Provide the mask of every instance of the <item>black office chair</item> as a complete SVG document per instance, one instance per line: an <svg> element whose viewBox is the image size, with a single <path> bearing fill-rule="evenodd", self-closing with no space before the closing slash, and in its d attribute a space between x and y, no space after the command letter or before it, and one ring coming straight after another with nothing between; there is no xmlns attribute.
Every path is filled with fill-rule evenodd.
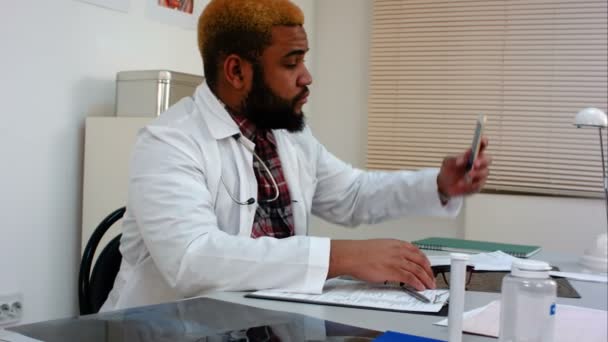
<svg viewBox="0 0 608 342"><path fill-rule="evenodd" d="M79 299L80 315L84 315L97 313L107 298L109 293L113 287L114 281L119 270L122 257L119 249L121 234L112 239L106 246L99 255L91 274L91 267L97 246L105 233L114 223L122 218L127 208L122 207L109 214L96 228L89 240L84 250L79 272Z"/></svg>

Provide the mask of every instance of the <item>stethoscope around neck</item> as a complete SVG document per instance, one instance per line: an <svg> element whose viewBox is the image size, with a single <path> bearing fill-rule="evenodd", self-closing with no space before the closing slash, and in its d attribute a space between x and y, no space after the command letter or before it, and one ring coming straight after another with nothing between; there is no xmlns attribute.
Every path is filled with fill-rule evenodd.
<svg viewBox="0 0 608 342"><path fill-rule="evenodd" d="M256 159L262 166L265 172L269 175L274 188L275 193L273 198L267 200L263 200L264 203L268 203L273 202L277 200L280 194L278 186L274 177L269 169L262 159L248 146L241 141L241 134L237 133L232 136L232 137L243 146L250 152L251 152ZM231 199L236 203L240 205L252 205L257 201L252 197L251 197L245 201L241 201L234 197L232 193L226 184L221 174L220 178L223 185Z"/></svg>

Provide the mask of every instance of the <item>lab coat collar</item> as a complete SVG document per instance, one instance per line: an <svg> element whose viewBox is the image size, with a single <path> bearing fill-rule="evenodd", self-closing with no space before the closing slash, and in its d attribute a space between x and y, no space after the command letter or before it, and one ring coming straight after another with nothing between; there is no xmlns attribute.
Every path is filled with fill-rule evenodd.
<svg viewBox="0 0 608 342"><path fill-rule="evenodd" d="M221 103L210 89L205 81L197 87L194 96L194 100L199 110L199 114L206 123L212 137L217 140L224 139L240 133L240 131L237 125Z"/></svg>

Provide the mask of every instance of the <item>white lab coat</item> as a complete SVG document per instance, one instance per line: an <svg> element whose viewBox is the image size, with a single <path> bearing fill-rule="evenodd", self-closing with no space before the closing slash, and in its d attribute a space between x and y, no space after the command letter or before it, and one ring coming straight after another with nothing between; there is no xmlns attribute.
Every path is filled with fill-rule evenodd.
<svg viewBox="0 0 608 342"><path fill-rule="evenodd" d="M242 201L257 197L257 184L252 165L253 157L250 151L232 137L240 130L218 100L203 81L191 98L184 98L139 132L131 162L127 211L123 220L123 233L120 250L124 258L113 288L102 310L109 310L157 303L195 296L218 290L227 291L280 288L295 292L320 293L328 273L330 242L328 238L307 236L311 213L334 223L351 226L410 215L456 216L463 201L458 197L442 207L437 193L436 178L438 170L432 169L415 172L367 172L353 168L332 155L312 135L308 128L297 134L275 129L278 152L293 204L295 236L281 240L267 237L255 239L250 238L256 205L239 205L232 200L227 191ZM253 150L254 144L242 136L241 141ZM228 186L223 187L220 176Z"/></svg>

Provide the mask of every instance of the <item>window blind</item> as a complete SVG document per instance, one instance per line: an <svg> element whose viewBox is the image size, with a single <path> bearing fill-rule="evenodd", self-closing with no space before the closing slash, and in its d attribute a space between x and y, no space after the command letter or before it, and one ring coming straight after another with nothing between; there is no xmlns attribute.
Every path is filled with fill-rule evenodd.
<svg viewBox="0 0 608 342"><path fill-rule="evenodd" d="M486 189L502 191L590 197L603 197L599 135L597 129L578 129L573 125L575 114L586 106L607 109L608 77L607 47L608 35L608 1L568 0L441 1L437 0L375 0L373 8L370 66L367 166L371 169L416 169L426 167L438 167L445 155L460 153L470 145L477 116L484 113L488 118L485 134L490 140L489 152L494 158Z"/></svg>

